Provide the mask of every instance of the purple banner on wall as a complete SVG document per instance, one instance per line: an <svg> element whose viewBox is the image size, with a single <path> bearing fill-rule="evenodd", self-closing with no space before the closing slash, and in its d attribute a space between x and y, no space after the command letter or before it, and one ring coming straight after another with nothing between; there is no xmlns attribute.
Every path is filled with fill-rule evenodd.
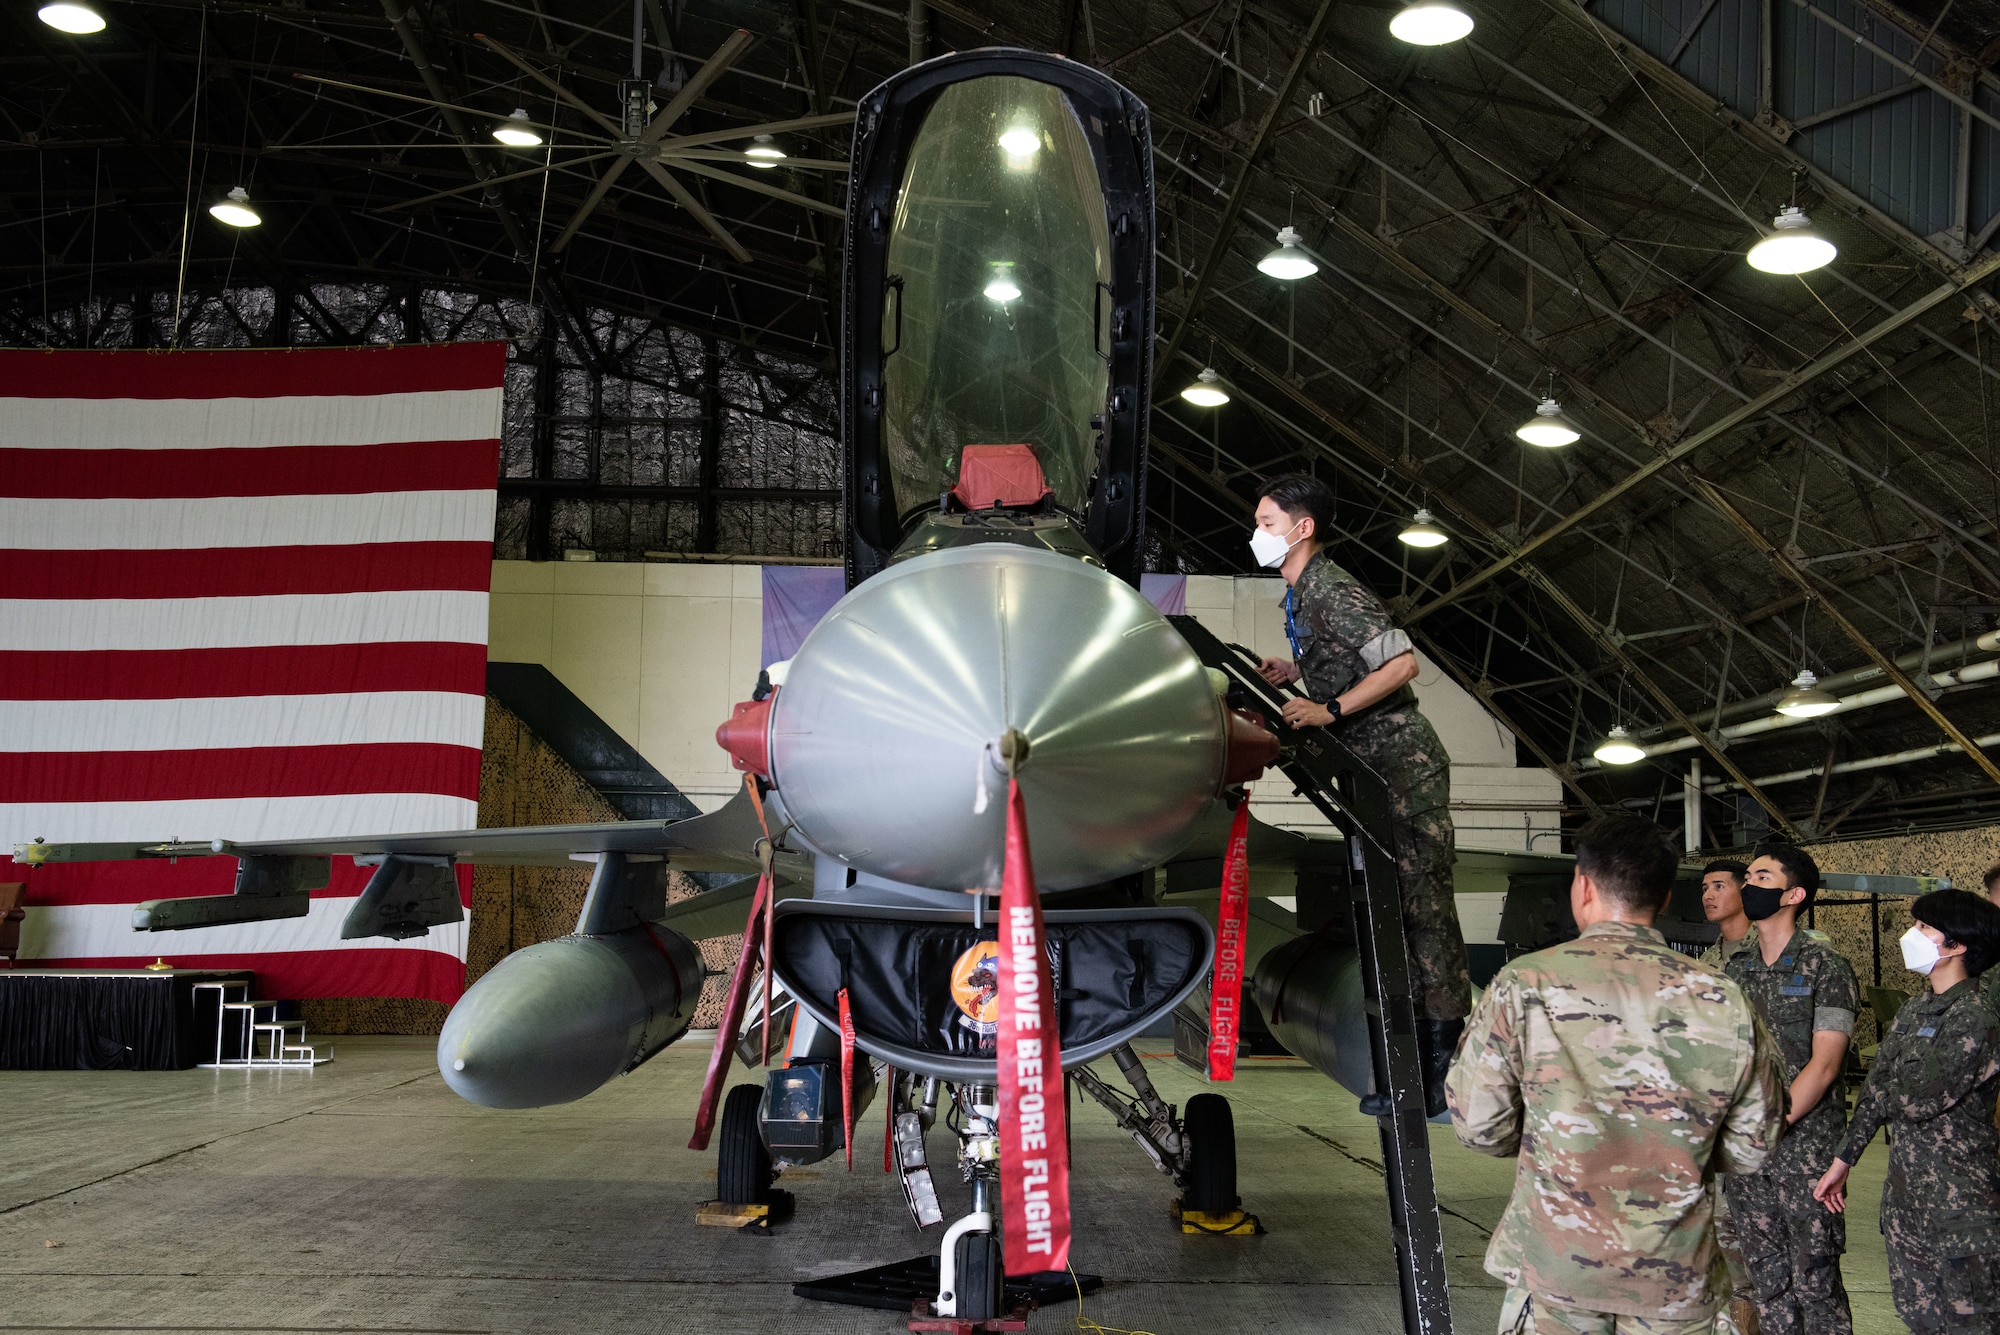
<svg viewBox="0 0 2000 1335"><path fill-rule="evenodd" d="M807 634L845 592L842 567L792 566L767 566L763 568L762 666L792 658ZM1186 612L1186 576L1174 574L1144 574L1140 591L1165 615L1180 615Z"/></svg>
<svg viewBox="0 0 2000 1335"><path fill-rule="evenodd" d="M845 570L838 566L767 566L763 567L762 643L761 666L793 658L805 636L844 593Z"/></svg>
<svg viewBox="0 0 2000 1335"><path fill-rule="evenodd" d="M1141 574L1141 592L1164 615L1184 615L1186 611L1186 600L1187 576L1178 574Z"/></svg>

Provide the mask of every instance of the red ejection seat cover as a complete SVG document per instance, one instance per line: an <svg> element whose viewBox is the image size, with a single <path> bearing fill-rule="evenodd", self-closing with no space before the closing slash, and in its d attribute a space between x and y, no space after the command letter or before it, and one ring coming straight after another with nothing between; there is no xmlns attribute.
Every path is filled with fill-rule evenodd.
<svg viewBox="0 0 2000 1335"><path fill-rule="evenodd" d="M959 479L952 492L970 510L982 510L997 504L1009 507L1032 505L1050 492L1044 473L1031 447L1026 444L965 445L961 454Z"/></svg>

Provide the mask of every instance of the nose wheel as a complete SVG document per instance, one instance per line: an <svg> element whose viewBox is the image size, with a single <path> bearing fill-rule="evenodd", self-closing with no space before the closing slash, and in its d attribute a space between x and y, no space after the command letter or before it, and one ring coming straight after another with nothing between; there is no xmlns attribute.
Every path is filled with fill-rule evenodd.
<svg viewBox="0 0 2000 1335"><path fill-rule="evenodd" d="M1183 1118L1184 1167L1181 1173L1184 1209L1217 1216L1238 1209L1236 1150L1231 1104L1221 1094L1205 1093L1190 1097Z"/></svg>

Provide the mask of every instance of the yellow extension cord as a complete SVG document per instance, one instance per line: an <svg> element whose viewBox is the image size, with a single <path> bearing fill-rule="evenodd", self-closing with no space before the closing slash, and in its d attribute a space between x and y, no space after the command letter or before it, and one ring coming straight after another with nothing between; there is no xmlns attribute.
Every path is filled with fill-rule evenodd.
<svg viewBox="0 0 2000 1335"><path fill-rule="evenodd" d="M1089 1335L1154 1335L1151 1332L1106 1326L1088 1317L1083 1314L1083 1293L1072 1262L1067 1267L1076 1290L1078 1307L1075 1323L1077 1329Z"/></svg>

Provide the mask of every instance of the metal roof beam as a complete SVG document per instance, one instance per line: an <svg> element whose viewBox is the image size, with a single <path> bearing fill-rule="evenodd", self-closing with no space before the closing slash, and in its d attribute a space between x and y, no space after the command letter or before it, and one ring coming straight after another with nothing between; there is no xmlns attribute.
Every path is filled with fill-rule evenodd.
<svg viewBox="0 0 2000 1335"><path fill-rule="evenodd" d="M1182 312L1173 335L1155 364L1170 365L1183 344L1234 235L1236 223L1259 171L1258 163L1269 144L1274 130L1289 104L1307 64L1313 59L1337 6L1337 0L1320 0L1318 9L1301 36L1292 63L1277 88L1263 85L1273 95L1256 133L1244 156L1244 167L1221 211L1207 254L1196 272L1194 286L1182 304Z"/></svg>

